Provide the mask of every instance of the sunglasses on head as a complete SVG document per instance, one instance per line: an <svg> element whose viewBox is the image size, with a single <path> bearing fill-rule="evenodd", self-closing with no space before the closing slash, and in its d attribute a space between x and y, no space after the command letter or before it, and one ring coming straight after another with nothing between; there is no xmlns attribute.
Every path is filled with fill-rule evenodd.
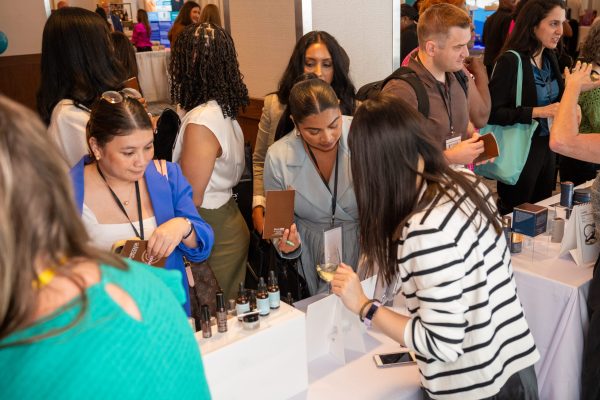
<svg viewBox="0 0 600 400"><path fill-rule="evenodd" d="M142 98L141 93L134 89L130 88L125 88L119 91L110 90L103 93L102 92L101 99L106 101L112 104L117 104L123 102L125 98L130 98L138 100Z"/></svg>

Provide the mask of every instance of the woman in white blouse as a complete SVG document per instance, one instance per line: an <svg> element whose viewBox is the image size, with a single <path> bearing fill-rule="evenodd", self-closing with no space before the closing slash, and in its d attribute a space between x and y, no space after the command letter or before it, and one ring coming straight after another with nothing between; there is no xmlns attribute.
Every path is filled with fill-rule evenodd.
<svg viewBox="0 0 600 400"><path fill-rule="evenodd" d="M76 164L88 151L85 128L90 116L90 108L95 100L105 91L120 89L127 78L125 70L115 58L108 25L95 13L78 7L65 7L53 13L49 18L44 28L42 40L41 71L41 82L37 97L38 112L48 127L49 135L53 138L70 167Z"/></svg>
<svg viewBox="0 0 600 400"><path fill-rule="evenodd" d="M173 161L178 162L193 188L195 204L200 214L213 228L215 235L215 244L209 262L227 298L234 298L238 284L244 281L249 240L249 231L232 195L232 188L238 183L245 165L244 154L244 137L236 118L239 109L249 103L248 92L240 73L233 41L227 32L214 24L189 25L179 36L172 51L170 70L171 78L171 92L175 100L187 113L183 119L173 152Z"/></svg>

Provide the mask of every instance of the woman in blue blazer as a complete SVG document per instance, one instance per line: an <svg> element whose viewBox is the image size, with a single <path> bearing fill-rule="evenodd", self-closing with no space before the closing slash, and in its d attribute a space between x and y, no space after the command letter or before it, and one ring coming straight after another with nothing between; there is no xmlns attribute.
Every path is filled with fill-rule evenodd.
<svg viewBox="0 0 600 400"><path fill-rule="evenodd" d="M151 122L142 105L135 99L127 97L128 93L111 91L103 94L93 107L87 129L88 143L93 156L84 156L71 170L76 200L86 228L94 245L109 251L115 242L137 237L148 241L147 253L154 259L167 257L166 268L179 270L182 274L182 286L187 290L188 284L182 257L197 262L207 259L213 246L214 238L212 229L198 214L192 200L192 189L177 164L168 163L151 163L153 156L153 132ZM184 305L189 314L189 298Z"/></svg>

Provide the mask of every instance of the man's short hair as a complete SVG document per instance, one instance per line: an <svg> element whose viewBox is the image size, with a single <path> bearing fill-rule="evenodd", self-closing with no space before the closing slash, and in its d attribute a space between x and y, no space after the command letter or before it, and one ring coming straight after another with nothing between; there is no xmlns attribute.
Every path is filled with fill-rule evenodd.
<svg viewBox="0 0 600 400"><path fill-rule="evenodd" d="M450 4L443 3L431 6L420 16L417 31L419 46L424 46L425 42L435 37L445 39L451 27L456 27L470 30L471 20L468 14L462 9Z"/></svg>

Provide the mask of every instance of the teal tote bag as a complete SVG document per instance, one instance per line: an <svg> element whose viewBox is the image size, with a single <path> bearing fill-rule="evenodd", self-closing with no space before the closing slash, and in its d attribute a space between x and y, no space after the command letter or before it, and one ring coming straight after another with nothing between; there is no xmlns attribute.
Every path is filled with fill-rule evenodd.
<svg viewBox="0 0 600 400"><path fill-rule="evenodd" d="M499 151L499 155L494 162L476 166L475 165L474 172L479 175L502 182L509 185L514 185L518 180L526 162L530 149L532 137L538 125L537 121L533 120L531 124L523 124L519 123L505 126L489 124L479 130L482 135L491 131L495 137L498 144ZM523 77L522 62L519 54L512 50L508 50L518 58L518 64L516 94L516 107L521 106L522 94L522 81Z"/></svg>

